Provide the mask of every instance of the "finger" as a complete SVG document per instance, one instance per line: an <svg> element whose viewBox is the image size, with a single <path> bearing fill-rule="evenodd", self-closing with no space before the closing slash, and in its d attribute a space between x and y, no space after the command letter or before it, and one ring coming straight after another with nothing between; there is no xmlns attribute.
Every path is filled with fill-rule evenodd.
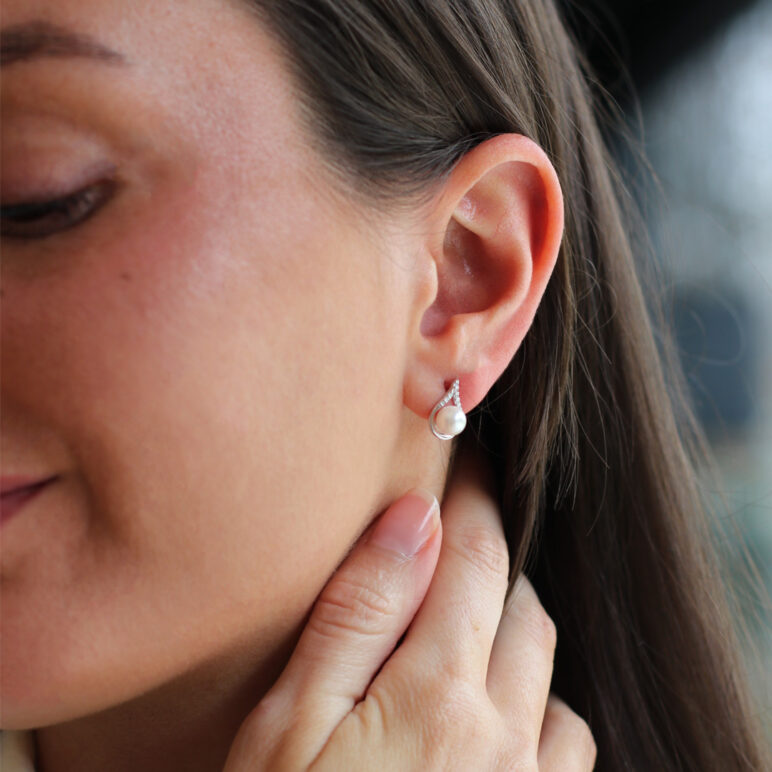
<svg viewBox="0 0 772 772"><path fill-rule="evenodd" d="M360 542L321 592L287 666L270 692L272 703L290 705L313 723L321 744L363 696L374 675L393 650L421 602L432 577L440 547L441 533L438 502L433 495L421 489L414 489L389 507L369 534Z"/></svg>
<svg viewBox="0 0 772 772"><path fill-rule="evenodd" d="M589 727L583 719L571 710L567 704L555 695L551 693L547 703L538 751L537 761L538 769L545 772L588 772L594 768L597 753L597 749Z"/></svg>
<svg viewBox="0 0 772 772"><path fill-rule="evenodd" d="M504 716L512 716L521 726L534 728L533 742L537 743L547 702L552 675L556 637L555 625L542 606L531 584L524 575L520 575L512 591L495 637L488 668L487 681L488 694Z"/></svg>
<svg viewBox="0 0 772 772"><path fill-rule="evenodd" d="M443 673L478 681L484 689L489 657L501 613L507 586L508 554L502 526L496 505L484 482L484 473L470 463L465 463L451 478L449 490L443 502L443 528L442 547L432 583L399 651L395 653L392 667L404 666L415 669L418 664L435 672L441 667Z"/></svg>

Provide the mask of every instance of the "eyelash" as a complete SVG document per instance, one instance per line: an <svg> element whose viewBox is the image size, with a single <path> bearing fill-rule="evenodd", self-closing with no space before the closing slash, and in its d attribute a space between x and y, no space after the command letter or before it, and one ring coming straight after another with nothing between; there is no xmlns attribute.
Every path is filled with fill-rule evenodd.
<svg viewBox="0 0 772 772"><path fill-rule="evenodd" d="M0 232L3 237L36 239L43 238L74 227L84 222L94 215L113 195L116 185L114 179L104 179L59 198L44 201L28 202L0 206Z"/></svg>

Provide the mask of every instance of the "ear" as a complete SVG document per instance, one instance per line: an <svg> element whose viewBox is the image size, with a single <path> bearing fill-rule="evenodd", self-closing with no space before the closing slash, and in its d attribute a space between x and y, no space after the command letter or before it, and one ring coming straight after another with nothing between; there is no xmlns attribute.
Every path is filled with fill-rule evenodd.
<svg viewBox="0 0 772 772"><path fill-rule="evenodd" d="M530 327L556 262L563 233L563 199L557 175L545 152L529 138L516 134L501 134L481 143L462 157L426 211L419 254L427 260L430 278L419 294L412 330L412 338L403 398L406 406L425 419L456 377L460 379L461 402L465 413L479 403L512 359Z"/></svg>

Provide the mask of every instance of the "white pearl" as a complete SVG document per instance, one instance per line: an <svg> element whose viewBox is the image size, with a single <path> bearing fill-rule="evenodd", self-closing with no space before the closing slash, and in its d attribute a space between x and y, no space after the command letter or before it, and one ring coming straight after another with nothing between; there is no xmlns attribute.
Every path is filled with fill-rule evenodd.
<svg viewBox="0 0 772 772"><path fill-rule="evenodd" d="M466 425L467 419L462 409L455 405L447 405L438 411L435 417L435 426L440 433L455 436L462 432Z"/></svg>

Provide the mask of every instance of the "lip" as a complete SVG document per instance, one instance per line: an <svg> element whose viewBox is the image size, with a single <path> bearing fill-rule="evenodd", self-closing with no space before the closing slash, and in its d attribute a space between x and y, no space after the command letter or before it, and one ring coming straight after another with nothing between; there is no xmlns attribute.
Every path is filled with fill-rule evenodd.
<svg viewBox="0 0 772 772"><path fill-rule="evenodd" d="M28 475L17 475L3 475L0 479L0 494L3 496L20 488L31 486L40 483L49 478L37 477L32 477Z"/></svg>
<svg viewBox="0 0 772 772"><path fill-rule="evenodd" d="M57 478L53 477L30 483L29 478L13 477L3 477L2 482L2 493L0 497L0 525L4 523L15 514L29 501Z"/></svg>

